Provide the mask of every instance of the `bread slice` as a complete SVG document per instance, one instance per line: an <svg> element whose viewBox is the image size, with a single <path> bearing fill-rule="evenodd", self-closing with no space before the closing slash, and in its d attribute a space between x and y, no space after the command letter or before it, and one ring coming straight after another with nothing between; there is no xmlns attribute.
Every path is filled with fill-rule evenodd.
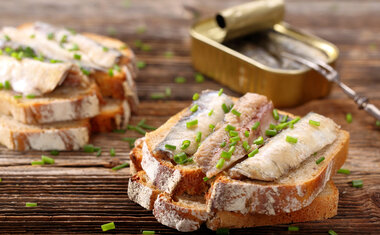
<svg viewBox="0 0 380 235"><path fill-rule="evenodd" d="M244 214L233 212L219 211L214 214L214 216L207 221L207 227L212 230L216 230L219 228L241 228L263 226L301 222L323 220L333 217L337 214L339 195L338 190L332 181L329 181L321 193L307 206L299 210L288 213L282 213L277 215L249 214Z"/></svg>
<svg viewBox="0 0 380 235"><path fill-rule="evenodd" d="M129 179L128 188L128 195L129 199L137 203L141 206L148 210L152 210L153 208L154 202L157 198L160 193L161 193L155 186L150 183L144 171L140 171L135 174Z"/></svg>
<svg viewBox="0 0 380 235"><path fill-rule="evenodd" d="M145 140L145 136L141 138L137 139L134 144L136 146L130 151L129 155L130 161L130 171L131 175L134 175L138 173L136 172L143 171L141 164L142 158L142 146Z"/></svg>
<svg viewBox="0 0 380 235"><path fill-rule="evenodd" d="M16 93L10 90L0 90L0 102L2 106L0 110L0 114L8 115L13 117L17 121L28 124L41 124L65 121L69 121L89 118L93 117L99 113L99 93L97 85L95 83L91 83L88 87L84 88L79 86L79 87L62 86L56 89L52 92L41 97L38 97L31 99L25 97L19 98L15 97Z"/></svg>
<svg viewBox="0 0 380 235"><path fill-rule="evenodd" d="M215 211L224 211L237 212L243 214L254 213L258 214L275 215L283 213L288 213L299 210L309 205L317 196L322 191L326 184L344 163L347 157L349 138L349 133L340 129L337 140L321 150L306 160L296 169L286 175L275 181L271 182L248 180L250 179L234 180L227 176L221 176L216 179L209 191L207 205L208 212ZM324 156L325 160L318 164L315 161Z"/></svg>
<svg viewBox="0 0 380 235"><path fill-rule="evenodd" d="M20 151L33 150L75 150L79 149L88 143L90 131L89 130L90 125L87 119L83 120L41 125L30 125L21 123L6 115L0 115L0 143L6 146L7 148Z"/></svg>
<svg viewBox="0 0 380 235"><path fill-rule="evenodd" d="M95 133L102 132L110 132L114 130L122 129L126 128L130 118L131 112L128 102L125 100L105 99L105 103L100 106L100 113L96 116L91 119L91 131Z"/></svg>

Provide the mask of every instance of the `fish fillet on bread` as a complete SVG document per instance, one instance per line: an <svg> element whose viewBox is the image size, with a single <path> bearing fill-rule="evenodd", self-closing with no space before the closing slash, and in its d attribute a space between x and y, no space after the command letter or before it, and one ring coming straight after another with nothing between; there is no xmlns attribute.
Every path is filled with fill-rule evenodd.
<svg viewBox="0 0 380 235"><path fill-rule="evenodd" d="M194 231L204 222L212 230L225 227L238 228L325 219L336 215L338 198L336 189L331 181L332 177L345 161L348 152L349 134L343 130L330 119L314 113L310 113L302 118L279 110L277 118L270 101L263 97L249 93L238 99L230 97L233 104L229 106L227 112L215 123L211 123L212 130L208 130L199 140L199 131L210 123L207 119L197 119L200 127L185 126L180 122L188 123L199 117L198 111L203 112L225 107L214 107L208 99L210 106L201 107L202 95L215 91L204 91L198 100L171 118L157 130L147 133L145 137L136 141L136 146L131 152L131 168L134 175L130 180L128 191L130 199L151 210L159 222L180 231ZM186 153L183 144L183 140L199 141L197 148ZM138 192L143 188L148 196L149 200ZM139 183L142 178L145 183L143 187ZM313 212L318 206L320 214ZM194 105L198 105L198 110L194 111ZM220 167L220 159L225 163ZM293 141L286 140L289 135ZM268 134L267 130L272 130L272 134ZM262 167L266 171L259 171Z"/></svg>

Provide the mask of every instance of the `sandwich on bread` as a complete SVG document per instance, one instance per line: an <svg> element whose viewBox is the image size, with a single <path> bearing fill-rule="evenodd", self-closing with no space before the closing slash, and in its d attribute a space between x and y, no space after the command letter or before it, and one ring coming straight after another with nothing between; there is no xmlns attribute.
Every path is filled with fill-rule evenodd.
<svg viewBox="0 0 380 235"><path fill-rule="evenodd" d="M22 151L30 149L43 150L76 150L88 143L91 132L107 132L117 129L125 129L128 123L132 111L137 109L138 101L135 84L136 71L134 54L124 43L115 39L88 33L80 34L64 28L56 27L45 23L38 22L31 24L24 24L17 28L5 27L0 31L0 132L4 134L0 142L9 148Z"/></svg>
<svg viewBox="0 0 380 235"><path fill-rule="evenodd" d="M257 94L249 93L238 99L215 91L203 91L197 100L190 106L169 119L165 124L136 142L135 147L130 154L132 176L129 181L128 190L129 198L149 210L153 210L153 214L160 223L184 232L197 230L203 224L214 231L220 228L240 228L327 219L337 214L338 192L331 179L334 174L343 164L347 156L349 136L348 132L344 131L330 119L315 113L310 113L302 118L273 109L272 102L265 97Z"/></svg>

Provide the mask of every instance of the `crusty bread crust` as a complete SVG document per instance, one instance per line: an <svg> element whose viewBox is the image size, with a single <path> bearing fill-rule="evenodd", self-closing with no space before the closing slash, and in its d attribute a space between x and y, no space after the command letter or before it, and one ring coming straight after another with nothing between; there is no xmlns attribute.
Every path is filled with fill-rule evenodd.
<svg viewBox="0 0 380 235"><path fill-rule="evenodd" d="M146 175L144 171L139 171L138 173L134 175L129 179L128 190L128 195L129 199L137 203L143 207L148 210L152 210L153 208L154 202L159 194L160 194L160 191L150 183L148 181Z"/></svg>
<svg viewBox="0 0 380 235"><path fill-rule="evenodd" d="M297 211L275 215L251 214L243 214L234 212L220 211L216 212L214 216L207 221L207 227L212 230L216 230L219 228L241 228L263 226L301 222L321 220L327 219L337 215L339 193L333 182L329 181L323 191L315 198L311 204Z"/></svg>

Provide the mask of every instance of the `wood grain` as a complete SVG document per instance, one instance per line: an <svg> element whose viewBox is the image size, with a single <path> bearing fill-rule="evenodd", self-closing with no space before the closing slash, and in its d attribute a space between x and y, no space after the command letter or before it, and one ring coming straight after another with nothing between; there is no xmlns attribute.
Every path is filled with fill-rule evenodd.
<svg viewBox="0 0 380 235"><path fill-rule="evenodd" d="M57 157L55 165L31 166L30 162L39 159L42 152L13 152L0 147L0 233L66 233L89 234L102 233L100 225L114 221L117 228L114 233L135 234L147 229L166 234L173 234L178 232L157 223L152 214L129 200L127 196L128 168L115 172L109 168L129 160L129 145L121 140L122 137L139 137L137 133L129 131L124 134L103 134L92 137L93 144L102 147L104 153L99 157L81 152L63 152ZM132 45L137 38L152 46L152 51L145 52L134 48L139 59L147 62L147 67L141 71L138 80L138 90L141 101L139 113L132 118L132 125L145 118L150 125L159 126L171 116L189 104L192 94L206 88L219 89L220 85L209 79L202 83L196 83L190 58L188 29L197 18L210 16L219 10L245 1L241 0L222 1L218 0L201 1L191 0L186 1L164 0L157 1L145 0L128 1L130 6L125 8L125 1L107 0L70 0L60 1L38 0L32 1L20 0L16 1L2 1L0 7L0 26L16 25L29 21L40 20L73 28L79 31L86 31L103 34L116 30L115 36ZM326 99L313 101L301 106L286 110L301 116L312 110L332 118L352 135L348 159L344 167L351 170L351 175L336 175L334 179L340 191L339 215L327 221L299 223L300 233L325 234L331 229L340 234L380 234L380 129L374 125L375 120L358 109L338 88L334 87L330 96ZM335 43L341 49L338 67L343 81L357 90L369 96L376 105L380 106L380 12L379 1L327 0L288 0L287 5L286 21L305 30ZM232 230L230 234L288 234L286 225L248 229ZM152 91L164 91L166 87L171 87L172 95L167 101L154 101L149 98ZM352 179L362 179L365 185L361 190L349 186ZM184 84L174 84L175 76L184 76L188 81ZM344 119L347 112L353 113L354 122L348 125ZM25 208L25 202L38 202L38 208ZM147 30L142 34L135 33L138 26L145 26ZM173 57L167 59L164 55L166 51L173 51ZM116 151L116 156L111 158L109 151L113 147ZM197 234L206 234L210 231L203 227ZM237 95L225 88L228 94Z"/></svg>

